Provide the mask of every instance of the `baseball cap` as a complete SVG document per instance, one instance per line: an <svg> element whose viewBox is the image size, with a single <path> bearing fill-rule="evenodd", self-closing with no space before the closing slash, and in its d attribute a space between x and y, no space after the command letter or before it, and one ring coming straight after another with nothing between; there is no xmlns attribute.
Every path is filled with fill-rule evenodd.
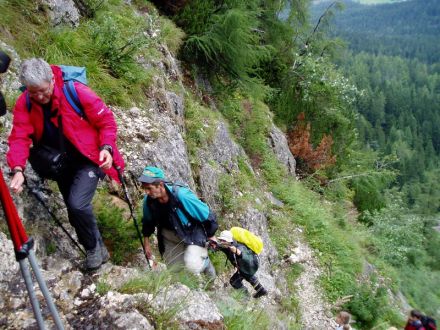
<svg viewBox="0 0 440 330"><path fill-rule="evenodd" d="M167 181L164 174L163 170L159 168L150 166L148 166L144 168L144 169L141 176L137 179L141 182L144 183L152 183L160 181Z"/></svg>

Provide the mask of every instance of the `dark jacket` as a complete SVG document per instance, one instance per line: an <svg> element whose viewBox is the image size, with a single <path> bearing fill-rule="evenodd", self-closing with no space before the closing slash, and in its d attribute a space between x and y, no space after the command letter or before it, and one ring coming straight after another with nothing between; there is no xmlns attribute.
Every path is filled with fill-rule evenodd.
<svg viewBox="0 0 440 330"><path fill-rule="evenodd" d="M143 204L143 216L142 221L143 227L142 229L144 237L148 237L154 232L156 227L158 228L159 251L163 254L162 234L161 236L162 224L167 220L179 238L183 240L186 245L196 245L204 247L208 237L214 236L218 226L215 215L210 210L207 204L203 203L191 190L185 187L180 187L177 189L171 185L165 184L166 190L169 197L169 208L168 219L160 219L157 209L159 204L157 200L145 196Z"/></svg>
<svg viewBox="0 0 440 330"><path fill-rule="evenodd" d="M232 245L239 249L241 251L241 255L239 256L233 253L227 248L220 247L220 250L225 253L228 259L238 270L242 276L246 278L253 276L257 272L259 265L259 260L257 255L250 249L245 245L238 243L234 241Z"/></svg>

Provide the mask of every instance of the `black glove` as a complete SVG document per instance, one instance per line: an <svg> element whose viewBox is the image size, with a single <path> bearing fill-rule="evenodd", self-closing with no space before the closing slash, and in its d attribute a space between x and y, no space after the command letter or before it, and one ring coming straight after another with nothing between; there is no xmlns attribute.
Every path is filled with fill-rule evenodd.
<svg viewBox="0 0 440 330"><path fill-rule="evenodd" d="M6 104L3 94L0 91L0 116L2 116L6 114L7 107Z"/></svg>
<svg viewBox="0 0 440 330"><path fill-rule="evenodd" d="M0 73L2 73L6 72L9 66L11 60L10 58L5 52L1 51L0 52ZM0 91L0 116L2 116L6 114L6 109L7 111L6 103L3 95Z"/></svg>
<svg viewBox="0 0 440 330"><path fill-rule="evenodd" d="M5 52L1 51L0 52L0 73L5 73L7 70L9 66L11 60L10 58Z"/></svg>

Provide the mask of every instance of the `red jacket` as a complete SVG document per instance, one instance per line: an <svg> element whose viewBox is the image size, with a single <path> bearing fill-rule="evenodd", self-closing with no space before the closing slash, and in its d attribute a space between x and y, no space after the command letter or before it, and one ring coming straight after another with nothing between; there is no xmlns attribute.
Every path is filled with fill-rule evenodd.
<svg viewBox="0 0 440 330"><path fill-rule="evenodd" d="M410 322L408 321L404 329L405 330L425 330L425 329L421 323L419 326L414 325Z"/></svg>
<svg viewBox="0 0 440 330"><path fill-rule="evenodd" d="M124 168L124 162L116 146L117 126L113 114L99 97L88 87L80 83L75 83L75 88L87 119L83 119L70 105L64 96L63 89L64 83L61 69L57 66L51 66L54 74L55 84L52 99L52 110L58 109L58 115L62 114L63 132L64 136L86 157L99 166L99 147L105 144L112 146L113 150L113 159L114 165ZM42 107L31 99L32 108L29 113L26 103L27 90L18 97L13 112L13 125L11 133L8 139L9 149L7 155L7 162L11 169L17 166L24 168L29 155L29 149L32 143L36 143L42 138L44 121L44 117ZM117 172L113 166L110 170L105 171L110 177L119 182ZM51 118L54 125L58 127L57 115Z"/></svg>

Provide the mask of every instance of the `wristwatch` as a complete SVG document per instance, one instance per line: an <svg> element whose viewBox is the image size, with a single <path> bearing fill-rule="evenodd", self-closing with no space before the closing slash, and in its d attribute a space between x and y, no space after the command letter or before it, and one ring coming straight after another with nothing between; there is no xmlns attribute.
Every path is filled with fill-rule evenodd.
<svg viewBox="0 0 440 330"><path fill-rule="evenodd" d="M109 144L106 144L102 145L99 149L100 151L105 150L107 150L113 157L113 150L112 146L108 145Z"/></svg>
<svg viewBox="0 0 440 330"><path fill-rule="evenodd" d="M23 169L19 168L15 168L10 171L10 176L14 176L17 172L21 172L23 175Z"/></svg>

